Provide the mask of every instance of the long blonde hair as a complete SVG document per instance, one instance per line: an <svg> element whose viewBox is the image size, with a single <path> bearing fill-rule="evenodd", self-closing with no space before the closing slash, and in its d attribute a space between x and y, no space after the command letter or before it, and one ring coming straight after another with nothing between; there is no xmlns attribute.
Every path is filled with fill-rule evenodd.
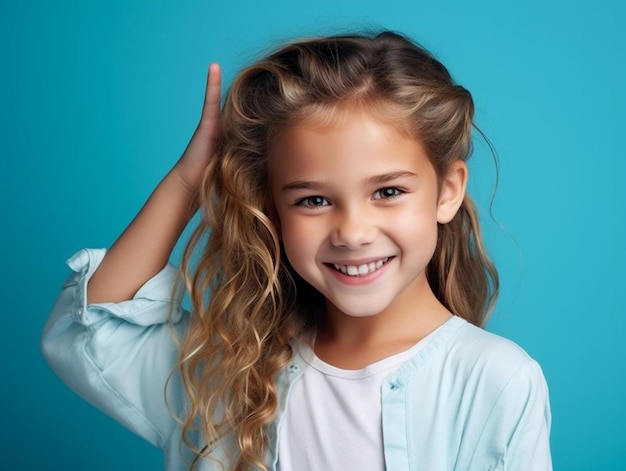
<svg viewBox="0 0 626 471"><path fill-rule="evenodd" d="M267 428L278 409L276 377L292 357L290 340L315 325L315 317L323 305L323 297L294 273L282 251L279 237L269 216L273 209L269 194L267 158L271 142L285 127L317 109L334 109L348 103L387 105L401 115L399 120L423 143L440 178L456 159L466 160L470 155L474 108L470 92L453 82L446 68L423 49L399 34L384 32L375 36L358 35L317 38L291 43L241 72L235 79L223 106L223 138L205 176L200 196L202 219L186 247L182 267L194 310L181 348L179 368L190 401L182 437L200 458L209 457L219 441L228 435L238 443L231 469L265 468L264 459L268 439ZM497 274L482 245L476 211L468 195L451 223L440 225L437 249L426 271L429 282L438 299L455 314L480 326L494 303L498 286ZM198 450L190 437L194 431L202 433L205 446Z"/></svg>

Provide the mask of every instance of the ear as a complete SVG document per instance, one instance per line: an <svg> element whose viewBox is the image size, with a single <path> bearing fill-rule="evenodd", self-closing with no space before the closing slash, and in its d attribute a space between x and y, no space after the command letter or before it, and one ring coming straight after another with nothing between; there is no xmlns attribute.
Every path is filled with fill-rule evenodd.
<svg viewBox="0 0 626 471"><path fill-rule="evenodd" d="M466 163L461 160L456 160L450 167L448 171L441 181L441 185L439 195L437 211L437 221L442 224L446 224L454 218L464 199L468 177L468 171Z"/></svg>

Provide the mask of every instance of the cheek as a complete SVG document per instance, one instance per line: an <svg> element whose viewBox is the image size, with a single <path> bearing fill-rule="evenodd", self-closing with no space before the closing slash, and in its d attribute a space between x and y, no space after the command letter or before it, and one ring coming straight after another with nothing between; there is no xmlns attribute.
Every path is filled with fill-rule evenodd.
<svg viewBox="0 0 626 471"><path fill-rule="evenodd" d="M294 268L301 266L307 260L313 257L320 243L317 239L317 233L308 225L301 222L299 223L290 218L283 218L281 225L281 237L285 251L290 262Z"/></svg>
<svg viewBox="0 0 626 471"><path fill-rule="evenodd" d="M401 244L407 250L418 252L420 258L431 258L437 245L438 233L437 214L435 206L429 206L412 212L400 218L396 218L395 233Z"/></svg>

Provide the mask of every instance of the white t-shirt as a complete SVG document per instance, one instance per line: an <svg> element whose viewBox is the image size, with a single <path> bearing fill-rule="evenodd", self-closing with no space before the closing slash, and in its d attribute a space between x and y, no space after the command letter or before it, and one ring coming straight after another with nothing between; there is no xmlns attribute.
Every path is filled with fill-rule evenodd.
<svg viewBox="0 0 626 471"><path fill-rule="evenodd" d="M385 470L383 447L381 407L381 387L383 380L416 354L429 340L432 333L411 348L357 370L346 370L332 366L318 358L308 344L302 342L295 346L307 364L300 380L295 383L289 396L286 412L281 422L279 436L279 471L343 471L347 470L378 471Z"/></svg>

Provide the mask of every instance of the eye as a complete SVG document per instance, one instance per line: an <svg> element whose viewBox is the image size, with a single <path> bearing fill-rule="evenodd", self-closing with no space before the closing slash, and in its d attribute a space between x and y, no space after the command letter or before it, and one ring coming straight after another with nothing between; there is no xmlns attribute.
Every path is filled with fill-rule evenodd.
<svg viewBox="0 0 626 471"><path fill-rule="evenodd" d="M331 203L325 198L320 196L311 196L300 199L294 205L308 208L314 208L323 206L327 206Z"/></svg>
<svg viewBox="0 0 626 471"><path fill-rule="evenodd" d="M388 188L383 188L376 191L373 196L373 199L377 200L390 199L396 198L405 192L400 189L395 187L386 187Z"/></svg>

